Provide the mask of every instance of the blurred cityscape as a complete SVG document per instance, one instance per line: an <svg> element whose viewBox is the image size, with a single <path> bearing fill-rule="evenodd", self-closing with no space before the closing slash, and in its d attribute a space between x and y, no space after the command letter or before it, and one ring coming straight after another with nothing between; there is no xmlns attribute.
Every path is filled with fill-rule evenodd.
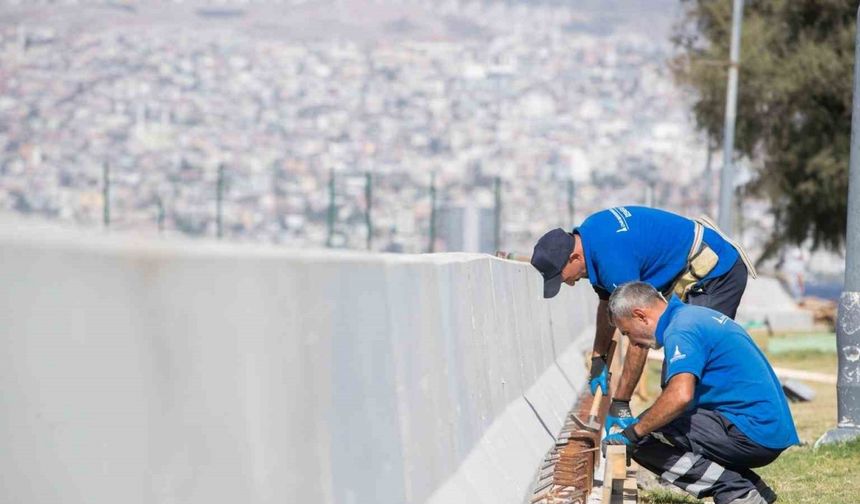
<svg viewBox="0 0 860 504"><path fill-rule="evenodd" d="M224 164L224 236L310 247L326 243L329 172L336 173L335 247L365 248L365 172L372 173L374 249L416 252L428 249L431 173L436 172L438 207L493 206L493 177L502 177L502 247L525 250L549 226L569 227L567 181L574 181L577 217L607 205L655 200L662 206L700 213L706 148L689 123L687 104L667 75L668 38L608 29L601 34L590 17L569 6L516 3L405 1L397 2L302 2L300 6L258 2L222 7L151 2L4 5L0 35L0 201L3 207L96 226L102 221L104 163L110 166L111 227L140 230L156 229L160 198L167 232L213 235L218 166ZM288 35L297 18L332 28ZM325 18L358 20L361 31ZM449 249L445 233L439 233L437 250ZM290 15L281 24L277 12Z"/></svg>
<svg viewBox="0 0 860 504"><path fill-rule="evenodd" d="M96 227L103 225L105 194L110 200L110 229L215 236L220 166L223 170L223 234L226 239L261 241L300 247L333 246L360 249L367 247L367 196L371 196L372 250L413 252L432 250L530 251L535 239L550 227L570 227L590 212L617 204L651 204L690 215L715 212L720 154L709 155L705 141L691 122L689 97L674 85L666 63L672 51L668 29L678 9L676 2L483 2L458 0L223 2L23 2L0 0L0 208ZM754 249L770 222L765 204L747 200L741 212L745 243ZM435 180L437 222L431 234L431 180ZM329 217L330 179L333 173L334 214ZM499 221L498 243L489 238ZM496 188L501 206L495 215Z"/></svg>

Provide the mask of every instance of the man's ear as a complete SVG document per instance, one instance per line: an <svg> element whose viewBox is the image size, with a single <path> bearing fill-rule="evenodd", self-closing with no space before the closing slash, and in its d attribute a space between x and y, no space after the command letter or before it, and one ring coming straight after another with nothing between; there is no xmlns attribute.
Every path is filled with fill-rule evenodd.
<svg viewBox="0 0 860 504"><path fill-rule="evenodd" d="M575 260L580 260L578 261L584 262L584 255L582 251L580 250L578 251L575 247L574 250L570 253L569 258L569 262L571 262Z"/></svg>
<svg viewBox="0 0 860 504"><path fill-rule="evenodd" d="M584 260L581 247L578 247L579 243L579 236L574 234L574 245L569 256L569 263L576 259L580 260Z"/></svg>
<svg viewBox="0 0 860 504"><path fill-rule="evenodd" d="M648 318L647 314L645 310L641 308L633 308L632 313L633 317L638 319L645 323L647 323Z"/></svg>

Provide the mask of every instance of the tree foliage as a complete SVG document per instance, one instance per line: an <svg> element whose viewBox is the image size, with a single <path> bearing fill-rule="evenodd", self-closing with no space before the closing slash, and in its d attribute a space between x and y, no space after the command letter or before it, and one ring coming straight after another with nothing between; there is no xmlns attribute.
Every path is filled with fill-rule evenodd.
<svg viewBox="0 0 860 504"><path fill-rule="evenodd" d="M738 106L735 151L752 159L757 174L748 189L771 200L776 223L766 255L785 243L799 243L811 237L814 247L838 248L844 243L847 207L848 167L850 142L856 0L747 0L744 12L739 74ZM676 79L693 90L695 95L694 113L698 127L707 133L713 146L722 144L731 26L732 0L684 0L684 18L674 29L673 40L680 53L672 64Z"/></svg>

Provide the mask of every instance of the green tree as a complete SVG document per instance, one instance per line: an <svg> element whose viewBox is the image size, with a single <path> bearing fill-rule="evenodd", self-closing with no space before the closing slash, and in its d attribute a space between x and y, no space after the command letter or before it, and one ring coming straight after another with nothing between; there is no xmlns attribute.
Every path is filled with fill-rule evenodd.
<svg viewBox="0 0 860 504"><path fill-rule="evenodd" d="M756 175L747 190L770 200L776 224L763 257L771 256L784 243L799 243L811 237L814 247L839 248L844 242L847 208L848 164L850 140L856 0L747 0L743 22L735 148L737 153L753 159ZM673 40L680 53L673 62L673 72L678 82L692 89L695 95L694 112L698 127L707 133L712 145L720 145L722 140L731 25L732 0L684 0L684 16L674 29Z"/></svg>

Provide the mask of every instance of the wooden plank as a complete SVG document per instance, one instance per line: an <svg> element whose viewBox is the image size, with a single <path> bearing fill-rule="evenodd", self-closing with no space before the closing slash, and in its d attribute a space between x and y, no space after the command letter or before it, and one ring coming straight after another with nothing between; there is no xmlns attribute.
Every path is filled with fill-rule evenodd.
<svg viewBox="0 0 860 504"><path fill-rule="evenodd" d="M601 502L605 504L636 504L638 500L638 491L636 479L638 467L634 462L628 468L626 464L626 447L619 445L609 445L607 449Z"/></svg>
<svg viewBox="0 0 860 504"><path fill-rule="evenodd" d="M626 478L623 484L622 494L620 502L624 504L638 504L638 492L637 479L638 465L634 463L631 463L631 467L627 468Z"/></svg>
<svg viewBox="0 0 860 504"><path fill-rule="evenodd" d="M622 374L624 357L622 352L623 341L627 339L622 337L619 331L616 330L613 336L613 340L615 343L614 350L614 354L611 358L610 366L609 370L611 374L610 383L610 389L613 395L616 390ZM622 344L618 344L620 340ZM610 348L614 348L611 345Z"/></svg>
<svg viewBox="0 0 860 504"><path fill-rule="evenodd" d="M643 401L650 401L650 396L648 390L648 376L649 374L647 368L644 368L639 381L635 389L634 394L638 397Z"/></svg>
<svg viewBox="0 0 860 504"><path fill-rule="evenodd" d="M626 478L627 469L626 464L626 454L627 448L623 445L610 445L606 447L605 464L605 469L603 483L603 498L602 502L607 503L612 502L612 496L620 494L623 490L623 483Z"/></svg>

